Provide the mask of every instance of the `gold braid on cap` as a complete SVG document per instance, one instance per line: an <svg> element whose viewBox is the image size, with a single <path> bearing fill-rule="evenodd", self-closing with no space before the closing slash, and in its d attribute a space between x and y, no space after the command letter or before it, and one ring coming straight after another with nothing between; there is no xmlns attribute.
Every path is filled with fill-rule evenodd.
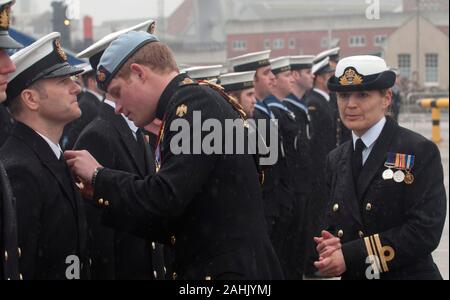
<svg viewBox="0 0 450 300"><path fill-rule="evenodd" d="M350 67L351 68L346 69L345 73L340 77L340 85L344 86L355 85L359 85L363 83L363 78L354 68Z"/></svg>
<svg viewBox="0 0 450 300"><path fill-rule="evenodd" d="M55 49L58 55L63 61L67 61L68 59L67 55L64 51L62 47L59 39L56 39L54 43Z"/></svg>
<svg viewBox="0 0 450 300"><path fill-rule="evenodd" d="M0 17L0 28L3 29L7 30L9 28L10 22L10 12L11 4L6 4L1 8Z"/></svg>

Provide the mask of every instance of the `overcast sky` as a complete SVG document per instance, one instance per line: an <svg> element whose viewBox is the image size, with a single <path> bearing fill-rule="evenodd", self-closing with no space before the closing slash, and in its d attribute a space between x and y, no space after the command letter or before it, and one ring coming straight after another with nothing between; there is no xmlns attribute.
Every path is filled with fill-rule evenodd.
<svg viewBox="0 0 450 300"><path fill-rule="evenodd" d="M80 2L80 12L81 16L88 15L92 16L94 19L96 24L100 23L106 20L129 19L152 17L158 17L158 0L74 0ZM31 0L33 3L33 9L38 12L43 12L51 9L51 3L55 0ZM183 0L164 0L165 8L165 14L168 15L172 13L174 9L176 9Z"/></svg>

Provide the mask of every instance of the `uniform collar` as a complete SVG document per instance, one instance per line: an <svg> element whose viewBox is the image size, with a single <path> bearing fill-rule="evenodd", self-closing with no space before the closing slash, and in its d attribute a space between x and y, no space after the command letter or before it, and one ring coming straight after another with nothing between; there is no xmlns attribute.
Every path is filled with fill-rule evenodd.
<svg viewBox="0 0 450 300"><path fill-rule="evenodd" d="M174 78L167 86L161 96L157 107L156 116L157 119L163 120L168 106L170 101L180 86L181 84L188 76L187 74L180 74Z"/></svg>
<svg viewBox="0 0 450 300"><path fill-rule="evenodd" d="M359 138L361 138L363 142L366 146L367 148L371 148L378 139L380 136L387 121L386 117L384 117L367 131L362 137L358 137L354 132L352 132L354 149L356 149L356 143Z"/></svg>
<svg viewBox="0 0 450 300"><path fill-rule="evenodd" d="M97 98L98 98L99 101L103 101L103 98L105 98L101 95L97 93L96 92L89 89L85 89L87 90L85 91L93 95Z"/></svg>
<svg viewBox="0 0 450 300"><path fill-rule="evenodd" d="M301 101L297 96L292 93L286 97L289 99L291 99L296 101L301 102Z"/></svg>
<svg viewBox="0 0 450 300"><path fill-rule="evenodd" d="M266 104L273 103L282 103L282 101L278 99L278 98L273 95L271 95L267 97L264 101Z"/></svg>
<svg viewBox="0 0 450 300"><path fill-rule="evenodd" d="M139 129L132 121L128 119L125 115L121 114L121 116L122 116L133 133L137 133L138 129ZM104 103L110 106L114 109L116 107L114 102L110 100L106 99L105 99Z"/></svg>
<svg viewBox="0 0 450 300"><path fill-rule="evenodd" d="M48 138L42 134L36 131L36 133L42 137L47 143L50 147L53 152L58 160L60 159L63 151L59 144L56 144L54 143Z"/></svg>
<svg viewBox="0 0 450 300"><path fill-rule="evenodd" d="M324 97L327 101L328 103L330 100L330 95L324 91L320 90L321 89L314 88L314 91L318 93Z"/></svg>

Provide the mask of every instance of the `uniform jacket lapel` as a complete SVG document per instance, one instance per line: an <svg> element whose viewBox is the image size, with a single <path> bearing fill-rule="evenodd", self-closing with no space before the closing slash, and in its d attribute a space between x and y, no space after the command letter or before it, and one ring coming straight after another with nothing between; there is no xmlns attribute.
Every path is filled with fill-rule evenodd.
<svg viewBox="0 0 450 300"><path fill-rule="evenodd" d="M358 200L362 200L370 184L374 179L377 174L384 165L387 155L389 151L389 147L399 127L397 123L393 119L387 118L386 124L371 153L368 159L361 172L358 182L358 187L357 192L358 196Z"/></svg>
<svg viewBox="0 0 450 300"><path fill-rule="evenodd" d="M46 141L30 128L23 124L18 122L13 134L15 136L21 140L29 147L34 151L41 161L51 173L58 183L63 192L70 203L75 213L76 209L74 195L74 190L72 185L68 185L69 183L72 184L72 181L64 182L63 178L64 178L70 175L61 167L61 162L58 160Z"/></svg>
<svg viewBox="0 0 450 300"><path fill-rule="evenodd" d="M145 140L145 137L144 139L144 144L145 166L145 176L147 176L155 173L156 168L155 165L155 160L154 155L151 154L155 152L154 151L151 146L150 143Z"/></svg>
<svg viewBox="0 0 450 300"><path fill-rule="evenodd" d="M130 128L124 119L121 115L116 115L113 108L106 104L103 104L102 112L102 116L107 120L111 122L117 131L121 138L124 147L132 159L133 162L140 175L144 177L146 175L145 156L143 149L140 149L138 144Z"/></svg>

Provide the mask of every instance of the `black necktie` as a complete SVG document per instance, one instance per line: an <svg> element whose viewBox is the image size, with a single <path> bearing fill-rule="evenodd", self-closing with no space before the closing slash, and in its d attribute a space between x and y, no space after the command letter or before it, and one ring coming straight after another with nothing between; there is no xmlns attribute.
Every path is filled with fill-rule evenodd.
<svg viewBox="0 0 450 300"><path fill-rule="evenodd" d="M356 143L356 147L353 153L352 163L353 165L353 174L355 185L357 184L363 165L362 153L366 146L361 139L358 139Z"/></svg>

